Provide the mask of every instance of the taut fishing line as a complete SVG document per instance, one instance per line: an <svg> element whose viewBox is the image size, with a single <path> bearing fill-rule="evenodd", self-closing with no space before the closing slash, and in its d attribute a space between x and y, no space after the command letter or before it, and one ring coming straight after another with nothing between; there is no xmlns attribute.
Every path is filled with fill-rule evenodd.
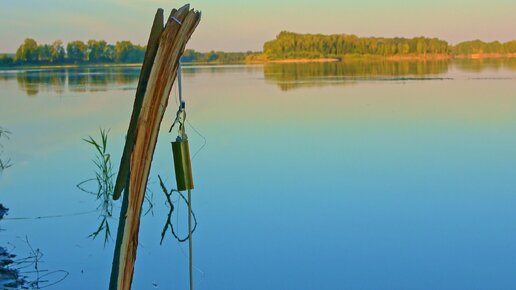
<svg viewBox="0 0 516 290"><path fill-rule="evenodd" d="M88 211L75 213L65 214L47 215L31 217L11 217L13 218L7 217L5 217L1 220L30 220L45 219L60 218L76 216L92 214L97 212L97 210L91 210L93 211Z"/></svg>
<svg viewBox="0 0 516 290"><path fill-rule="evenodd" d="M205 147L207 143L207 139L192 123L188 120L186 120L186 122L191 129L200 137L203 141L202 145L196 150L191 159L192 163L194 161L197 156ZM179 87L175 85L176 89L174 92L174 99L177 106L179 106L178 97L179 92ZM173 124L169 130L169 134L170 133L174 124ZM176 119L177 117L177 112L176 114Z"/></svg>
<svg viewBox="0 0 516 290"><path fill-rule="evenodd" d="M177 135L175 141L171 142L177 188L170 191L167 190L160 176L158 176L162 190L166 196L170 209L167 220L162 232L161 243L163 240L168 228L169 228L174 238L180 242L188 241L189 245L188 262L189 260L189 289L193 290L193 242L192 236L197 226L197 220L192 209L192 197L191 192L194 187L188 137L186 133L186 123L202 138L204 142L200 148L195 152L194 157L203 149L206 144L206 138L193 126L186 120L186 103L183 99L182 90L182 65L180 61L177 72L178 94L178 109L168 133L172 132L173 128L178 125ZM179 194L177 206L179 206L181 199L187 204L188 210L188 236L181 239L175 231L171 220L174 209L174 205L172 201L172 195L175 191ZM187 191L187 198L180 192ZM202 275L204 278L204 272L195 267ZM178 221L176 227L180 227Z"/></svg>

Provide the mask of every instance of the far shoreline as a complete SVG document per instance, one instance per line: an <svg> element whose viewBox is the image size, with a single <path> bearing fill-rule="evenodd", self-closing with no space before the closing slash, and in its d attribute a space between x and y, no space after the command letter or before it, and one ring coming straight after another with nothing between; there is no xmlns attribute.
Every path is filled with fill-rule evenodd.
<svg viewBox="0 0 516 290"><path fill-rule="evenodd" d="M140 63L125 63L121 64L107 63L98 63L94 64L59 64L51 65L53 64L35 65L30 65L8 66L0 66L0 71L5 70L14 70L35 69L58 69L81 68L92 68L115 67L140 67L143 65Z"/></svg>
<svg viewBox="0 0 516 290"><path fill-rule="evenodd" d="M489 54L453 55L440 54L438 55L405 55L393 56L359 55L346 55L341 58L332 58L328 57L322 58L299 58L277 59L266 59L262 58L238 63L208 62L186 62L182 65L193 66L197 66L208 65L212 66L225 65L248 65L271 64L295 64L318 63L329 63L363 61L390 61L394 62L411 61L442 61L465 60L503 59L511 59L516 58L516 53L503 54L495 53ZM141 67L143 63L96 63L92 64L84 63L80 64L58 64L54 65L50 64L38 65L4 66L0 66L0 71L15 70L55 69L91 68L97 68L126 67L130 68L137 67Z"/></svg>
<svg viewBox="0 0 516 290"><path fill-rule="evenodd" d="M461 60L466 59L472 60L493 59L509 59L516 58L516 53L503 54L494 53L490 54L482 54L460 55L437 54L435 55L403 55L387 56L365 55L346 55L341 58L302 58L280 59L254 61L250 63L256 64L279 63L319 63L338 62L361 61L432 61L453 60L457 59Z"/></svg>
<svg viewBox="0 0 516 290"><path fill-rule="evenodd" d="M266 61L263 63L315 63L334 62L340 62L341 60L342 59L334 58L316 58L312 59L308 58L300 58L298 59L283 59Z"/></svg>

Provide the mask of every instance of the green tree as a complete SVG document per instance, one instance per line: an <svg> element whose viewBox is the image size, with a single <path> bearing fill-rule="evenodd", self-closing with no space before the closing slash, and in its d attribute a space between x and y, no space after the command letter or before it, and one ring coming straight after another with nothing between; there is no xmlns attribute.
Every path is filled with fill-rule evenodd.
<svg viewBox="0 0 516 290"><path fill-rule="evenodd" d="M487 44L484 42L480 40L475 40L471 41L461 42L454 47L454 53L457 54L462 55L466 55L477 54L486 52L486 48Z"/></svg>
<svg viewBox="0 0 516 290"><path fill-rule="evenodd" d="M218 54L215 51L211 51L209 52L205 54L204 53L204 57L203 61L206 62L211 62L215 61L219 58Z"/></svg>
<svg viewBox="0 0 516 290"><path fill-rule="evenodd" d="M144 57L145 48L137 45L133 45L130 41L120 41L115 43L115 58L116 62L123 63L135 63L142 62Z"/></svg>
<svg viewBox="0 0 516 290"><path fill-rule="evenodd" d="M512 40L514 41L511 41L504 43L504 50L508 53L516 53L516 40Z"/></svg>
<svg viewBox="0 0 516 290"><path fill-rule="evenodd" d="M85 43L83 41L77 40L78 41L73 41L68 43L67 46L67 52L68 60L75 63L82 62L86 61L87 51L87 47Z"/></svg>
<svg viewBox="0 0 516 290"><path fill-rule="evenodd" d="M423 54L431 53L432 54L445 53L449 51L447 42L436 38L429 38L421 37L409 39L405 38L397 38L358 37L354 35L336 34L331 35L313 34L299 34L290 32L282 31L275 39L264 44L263 50L268 59L295 58L339 57L349 54L389 56L396 55Z"/></svg>
<svg viewBox="0 0 516 290"><path fill-rule="evenodd" d="M104 49L103 56L104 54L105 60L105 61L110 62L115 62L116 58L115 46L111 44L108 44Z"/></svg>
<svg viewBox="0 0 516 290"><path fill-rule="evenodd" d="M417 39L416 50L417 53L420 54L426 54L426 43L423 37L421 37Z"/></svg>
<svg viewBox="0 0 516 290"><path fill-rule="evenodd" d="M45 45L39 45L38 48L38 61L43 62L49 62L51 57L51 46L47 44L43 44Z"/></svg>
<svg viewBox="0 0 516 290"><path fill-rule="evenodd" d="M495 41L493 42L487 43L486 48L486 53L504 53L504 47L499 41Z"/></svg>
<svg viewBox="0 0 516 290"><path fill-rule="evenodd" d="M184 62L196 62L201 61L202 56L201 53L194 51L196 50L190 49L186 49L181 58L181 61Z"/></svg>
<svg viewBox="0 0 516 290"><path fill-rule="evenodd" d="M13 65L14 61L13 58L8 56L9 55L1 54L0 57L0 66L9 66Z"/></svg>
<svg viewBox="0 0 516 290"><path fill-rule="evenodd" d="M29 38L26 38L23 43L17 50L16 53L15 57L16 61L18 61L24 63L33 63L38 60L38 46L37 42L33 39Z"/></svg>
<svg viewBox="0 0 516 290"><path fill-rule="evenodd" d="M63 46L62 41L58 40L57 40L53 42L50 49L50 61L54 63L60 63L64 62L65 56L65 50Z"/></svg>
<svg viewBox="0 0 516 290"><path fill-rule="evenodd" d="M99 62L106 61L107 59L105 52L107 45L106 41L102 40L98 41L94 40L89 40L87 44L87 58L89 62Z"/></svg>

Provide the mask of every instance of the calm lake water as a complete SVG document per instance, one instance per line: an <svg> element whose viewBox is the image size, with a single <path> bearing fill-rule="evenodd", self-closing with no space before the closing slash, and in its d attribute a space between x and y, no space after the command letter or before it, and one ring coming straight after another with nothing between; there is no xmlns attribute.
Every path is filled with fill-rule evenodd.
<svg viewBox="0 0 516 290"><path fill-rule="evenodd" d="M218 290L315 289L516 289L516 68L516 61L400 62L242 66L184 67L183 82L189 121L208 141L193 161L195 185L193 204L199 224L194 236L195 289ZM94 176L94 149L81 139L99 136L99 127L110 129L108 148L117 169L131 112L139 68L94 68L55 70L0 71L0 126L10 131L9 139L1 138L0 157L14 164L0 174L0 202L10 209L9 219L1 222L0 243L22 258L30 255L29 244L44 253L39 268L50 271L67 270L69 277L48 289L107 289L115 240L104 246L102 238L87 238L100 225L95 197L78 190L77 183ZM170 145L175 136L167 132L176 109L174 91L161 130L149 182L154 208L142 218L139 247L133 289L188 289L187 244L175 241L169 233L160 247L160 236L168 210L156 176L160 173L168 187L175 186ZM186 206L180 203L174 221L181 235L186 234ZM192 153L202 147L204 138L187 126ZM55 282L63 273L53 273L47 279ZM115 217L109 222L115 234L118 221ZM57 215L61 217L38 219L33 217ZM118 218L119 203L114 214Z"/></svg>

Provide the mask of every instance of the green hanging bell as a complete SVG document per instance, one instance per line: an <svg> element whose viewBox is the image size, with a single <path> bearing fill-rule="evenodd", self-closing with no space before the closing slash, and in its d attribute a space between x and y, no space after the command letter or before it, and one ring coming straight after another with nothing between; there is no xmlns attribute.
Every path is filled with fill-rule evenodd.
<svg viewBox="0 0 516 290"><path fill-rule="evenodd" d="M174 161L174 165L177 185L177 191L183 191L193 189L194 187L190 157L189 144L187 139L183 139L173 142L172 143L172 148Z"/></svg>

